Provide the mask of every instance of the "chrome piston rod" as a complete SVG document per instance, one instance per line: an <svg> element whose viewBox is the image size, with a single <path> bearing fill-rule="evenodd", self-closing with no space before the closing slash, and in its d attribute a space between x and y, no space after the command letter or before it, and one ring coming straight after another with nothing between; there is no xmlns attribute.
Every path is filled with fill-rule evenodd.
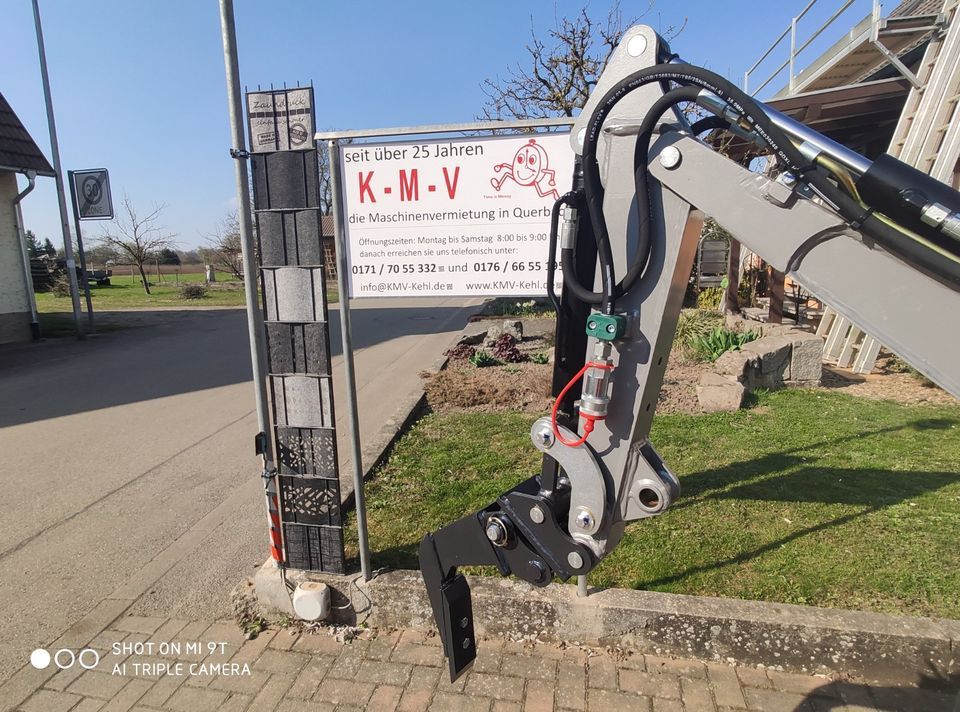
<svg viewBox="0 0 960 712"><path fill-rule="evenodd" d="M797 142L802 153L811 161L821 152L843 166L859 175L864 175L873 163L868 159L765 104L757 101L774 124ZM734 118L728 105L713 93L703 89L696 100L699 105L724 118ZM678 57L671 60L670 64L687 64L684 60Z"/></svg>
<svg viewBox="0 0 960 712"><path fill-rule="evenodd" d="M864 175L872 164L870 160L761 102L758 102L773 123L788 135L795 140L804 156L810 160L822 153L858 175ZM724 101L711 92L704 90L698 95L697 104L722 117L735 120L735 115Z"/></svg>

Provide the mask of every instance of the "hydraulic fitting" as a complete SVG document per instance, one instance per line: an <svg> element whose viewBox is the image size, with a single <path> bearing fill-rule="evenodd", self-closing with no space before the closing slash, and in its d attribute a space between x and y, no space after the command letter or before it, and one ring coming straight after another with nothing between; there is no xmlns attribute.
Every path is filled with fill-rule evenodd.
<svg viewBox="0 0 960 712"><path fill-rule="evenodd" d="M590 366L584 374L582 393L580 401L580 415L590 420L597 420L604 419L607 414L610 400L609 391L612 380L613 362L610 356L611 346L609 341L599 341L596 346L595 354Z"/></svg>
<svg viewBox="0 0 960 712"><path fill-rule="evenodd" d="M576 242L578 218L578 213L577 209L569 205L565 205L563 209L563 214L560 235L560 249L565 250L574 249Z"/></svg>

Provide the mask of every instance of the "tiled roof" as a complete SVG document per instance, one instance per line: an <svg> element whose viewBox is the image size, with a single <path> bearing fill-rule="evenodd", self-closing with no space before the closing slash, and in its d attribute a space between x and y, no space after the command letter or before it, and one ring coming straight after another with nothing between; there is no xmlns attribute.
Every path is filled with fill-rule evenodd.
<svg viewBox="0 0 960 712"><path fill-rule="evenodd" d="M0 93L0 169L5 169L18 171L35 170L39 175L50 176L55 175L54 170L12 109L4 97Z"/></svg>

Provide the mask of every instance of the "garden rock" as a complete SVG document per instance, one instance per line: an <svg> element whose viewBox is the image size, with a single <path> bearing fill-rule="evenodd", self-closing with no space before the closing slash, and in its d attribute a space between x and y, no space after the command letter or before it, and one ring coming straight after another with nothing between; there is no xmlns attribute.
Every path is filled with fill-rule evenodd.
<svg viewBox="0 0 960 712"><path fill-rule="evenodd" d="M714 365L716 372L722 375L732 376L741 383L747 383L751 378L752 372L760 370L760 359L754 355L745 352L741 350L727 351L719 357Z"/></svg>
<svg viewBox="0 0 960 712"><path fill-rule="evenodd" d="M473 346L481 344L485 340L487 333L487 328L482 328L475 330L471 330L469 324L465 332L460 338L457 345L466 345Z"/></svg>
<svg viewBox="0 0 960 712"><path fill-rule="evenodd" d="M822 363L823 339L815 334L796 330L791 336L793 340L790 371L790 382L797 385L816 385L820 383L822 375Z"/></svg>
<svg viewBox="0 0 960 712"><path fill-rule="evenodd" d="M750 357L759 359L760 370L752 369L746 383L751 389L760 387L771 389L781 388L791 377L790 368L791 364L792 340L785 336L765 336L743 346L741 350Z"/></svg>
<svg viewBox="0 0 960 712"><path fill-rule="evenodd" d="M519 343L523 338L523 326L521 321L517 320L506 320L499 324L495 324L488 327L484 341L484 346L488 348L492 347L498 338L504 334L508 334L514 337Z"/></svg>
<svg viewBox="0 0 960 712"><path fill-rule="evenodd" d="M696 388L698 401L704 412L708 413L738 410L741 406L746 388L735 377L712 372L705 372L701 377L700 382Z"/></svg>

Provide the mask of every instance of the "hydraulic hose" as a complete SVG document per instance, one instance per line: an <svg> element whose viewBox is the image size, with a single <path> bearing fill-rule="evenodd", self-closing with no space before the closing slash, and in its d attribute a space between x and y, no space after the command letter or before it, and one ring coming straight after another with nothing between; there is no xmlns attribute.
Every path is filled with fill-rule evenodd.
<svg viewBox="0 0 960 712"><path fill-rule="evenodd" d="M887 225L833 184L821 170L807 161L782 130L774 124L757 102L730 82L708 70L684 64L659 65L635 72L619 82L602 97L587 126L583 145L585 201L595 233L599 252L609 256L609 239L602 213L603 189L600 179L596 152L602 125L614 106L631 91L652 82L673 81L685 86L696 86L711 92L731 107L767 145L780 165L808 184L850 224L905 261L945 282L955 290L960 284L960 264L933 251L920 243L904 238L903 234Z"/></svg>
<svg viewBox="0 0 960 712"><path fill-rule="evenodd" d="M612 314L616 299L629 292L643 273L649 260L652 246L651 221L653 210L650 200L648 163L650 142L657 125L663 115L681 103L695 101L700 90L690 87L681 87L669 91L657 100L646 114L638 130L634 155L634 175L638 217L638 237L636 254L624 278L609 290L605 281L601 293L594 292L579 284L573 271L565 266L571 262L572 250L562 251L562 262L564 266L564 282L581 301L592 305L602 304L604 313ZM599 259L605 274L610 274L610 282L614 281L613 259L602 214L603 189L601 185L596 209L591 209L588 201L587 208L595 231L600 224L604 242L597 241ZM596 163L595 155L589 156L585 151L584 156Z"/></svg>
<svg viewBox="0 0 960 712"><path fill-rule="evenodd" d="M696 136L711 130L722 130L730 128L730 122L720 116L712 115L700 119L691 125L691 133Z"/></svg>

